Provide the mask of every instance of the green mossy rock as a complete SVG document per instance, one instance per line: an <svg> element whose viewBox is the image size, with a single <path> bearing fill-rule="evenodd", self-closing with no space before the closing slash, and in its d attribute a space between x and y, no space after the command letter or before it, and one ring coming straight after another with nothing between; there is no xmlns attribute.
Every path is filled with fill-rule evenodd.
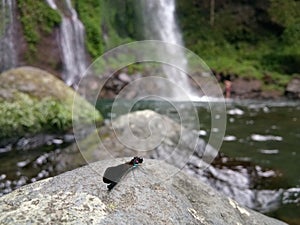
<svg viewBox="0 0 300 225"><path fill-rule="evenodd" d="M21 137L27 134L31 135L41 132L64 132L72 127L72 109L74 96L77 95L74 90L67 86L60 80L48 72L32 67L22 67L10 70L0 74L0 140ZM76 97L76 107L80 106L81 111L79 116L73 118L77 123L80 118L80 123L85 124L102 121L102 117L98 111L96 111L94 107L81 97Z"/></svg>

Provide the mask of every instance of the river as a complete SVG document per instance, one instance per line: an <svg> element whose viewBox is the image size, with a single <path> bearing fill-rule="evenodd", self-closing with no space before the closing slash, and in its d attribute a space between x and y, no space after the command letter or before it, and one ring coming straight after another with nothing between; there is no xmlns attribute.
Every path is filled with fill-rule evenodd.
<svg viewBox="0 0 300 225"><path fill-rule="evenodd" d="M260 180L253 189L257 190L267 191L278 195L273 204L262 207L254 206L251 207L273 217L286 221L291 224L300 224L300 153L299 149L300 133L300 102L272 102L250 101L235 101L227 103L227 124L226 133L220 151L223 155L242 163L250 163L257 168L263 168L265 172L259 174ZM56 157L63 151L65 147L73 143L74 141L72 134L40 135L30 139L23 139L16 143L0 148L0 156L1 160L0 169L0 196L9 192L23 185L55 175L64 171L54 169L59 165L51 165L51 158ZM207 139L211 130L210 125L211 117L208 109L204 103L195 103L200 120L201 127L198 128L199 134L202 138ZM135 105L135 110L149 108L172 117L172 114L176 115L169 105L152 102L145 102ZM111 101L102 101L97 104L97 108L101 111L106 119L110 118ZM256 198L260 198L262 192L258 192Z"/></svg>

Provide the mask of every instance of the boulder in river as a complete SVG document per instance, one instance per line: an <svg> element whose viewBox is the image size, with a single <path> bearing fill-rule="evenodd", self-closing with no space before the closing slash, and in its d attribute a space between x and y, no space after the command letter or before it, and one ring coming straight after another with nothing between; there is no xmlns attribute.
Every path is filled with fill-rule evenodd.
<svg viewBox="0 0 300 225"><path fill-rule="evenodd" d="M77 95L74 90L66 85L60 80L48 72L32 67L22 67L3 72L0 76L0 142L4 139L18 138L28 134L36 134L36 133L53 131L57 132L66 130L72 128L72 109L74 96ZM94 109L94 107L82 98L78 97L76 105L81 107L80 120L83 123L89 123L102 120L100 113ZM76 120L79 118L73 118Z"/></svg>
<svg viewBox="0 0 300 225"><path fill-rule="evenodd" d="M232 85L232 91L231 89L232 95L233 97L237 97L243 99L259 98L262 90L262 86L261 81L253 79L240 78L236 78L238 79L233 80Z"/></svg>
<svg viewBox="0 0 300 225"><path fill-rule="evenodd" d="M300 99L300 76L295 76L295 77L291 79L287 86L285 91L285 95L289 98L294 99Z"/></svg>
<svg viewBox="0 0 300 225"><path fill-rule="evenodd" d="M0 198L0 224L7 224L103 224L204 224L217 224L278 225L285 223L243 207L233 200L220 194L207 185L192 177L187 176L184 172L173 173L178 169L161 161L145 159L141 168L136 169L130 173L110 192L102 181L102 177L106 168L130 160L121 158L112 160L100 161L78 169L48 179L24 186ZM174 174L171 179L165 180L167 174Z"/></svg>

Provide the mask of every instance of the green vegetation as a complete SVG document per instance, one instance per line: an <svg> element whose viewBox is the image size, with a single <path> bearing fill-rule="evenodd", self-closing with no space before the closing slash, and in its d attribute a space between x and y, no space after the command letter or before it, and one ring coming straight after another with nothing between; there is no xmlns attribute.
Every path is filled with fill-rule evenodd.
<svg viewBox="0 0 300 225"><path fill-rule="evenodd" d="M300 73L299 65L300 63L300 10L300 0L288 0L284 1L278 0L254 1L216 1L214 12L214 24L210 23L210 6L211 0L204 1L177 1L177 9L179 21L186 45L186 47L198 54L208 65L211 68L218 72L262 79L267 76L273 78L271 84L266 84L265 89L271 89L273 88L282 90L290 78L292 74Z"/></svg>
<svg viewBox="0 0 300 225"><path fill-rule="evenodd" d="M210 0L203 1L177 1L177 9L178 19L184 38L187 47L199 55L214 71L241 76L262 79L270 76L273 82L266 84L265 89L277 89L282 90L293 74L300 73L299 67L300 61L300 10L300 0L280 0L250 1L216 1L214 12L214 24L211 20ZM94 0L89 0L89 4L82 0L73 0L87 31L87 43L88 49L93 58L100 56L103 51L133 40L139 40L142 36L140 24L139 3L135 0L120 1ZM130 72L140 69L140 65L128 67ZM116 58L116 62L107 62L113 65L120 61Z"/></svg>
<svg viewBox="0 0 300 225"><path fill-rule="evenodd" d="M72 127L72 116L75 122L79 122L83 125L102 121L102 117L98 111L86 101L77 95L76 100L76 105L80 110L80 115L76 114L72 115L73 99L76 94L72 89L50 74L42 70L26 67L8 71L0 75L0 112L1 116L0 121L0 139L12 137L20 137L26 134L34 134L40 132L64 132Z"/></svg>
<svg viewBox="0 0 300 225"><path fill-rule="evenodd" d="M45 132L63 132L71 128L72 128L72 101L66 102L59 101L53 97L49 97L41 99L34 98L24 93L16 93L12 102L0 100L1 109L0 110L1 115L0 122L1 127L0 132L0 139L14 136L19 137L25 134L34 134L42 131ZM85 110L86 109L91 110L91 106L86 103L82 105L86 108L82 108L80 118L73 118L76 120L80 119L80 122L85 123L92 123L94 117L91 111ZM98 121L101 117L97 116ZM85 117L85 120L81 119Z"/></svg>
<svg viewBox="0 0 300 225"><path fill-rule="evenodd" d="M86 45L89 52L93 59L102 55L104 51L115 47L121 44L130 42L130 41L134 40L137 35L137 30L135 26L136 21L135 4L135 0L126 0L128 1L120 0L111 1L107 0L73 0L73 3L79 15L80 19L83 23L85 27L86 31Z"/></svg>
<svg viewBox="0 0 300 225"><path fill-rule="evenodd" d="M273 79L270 85L278 89L282 89L293 74L300 74L300 9L300 0L275 0L253 1L221 0L215 2L214 8L210 8L212 0L181 1L177 0L177 18L183 34L186 47L198 54L214 71L241 76L263 79L267 76ZM86 35L86 47L92 59L96 59L106 51L121 44L142 39L142 32L140 2L136 0L72 0L72 3L85 27ZM18 6L25 36L29 49L26 56L33 61L37 47L42 37L52 32L54 27L60 23L61 18L58 12L50 8L44 1L20 0ZM130 71L138 70L140 66L130 66Z"/></svg>
<svg viewBox="0 0 300 225"><path fill-rule="evenodd" d="M19 0L18 3L18 10L19 8L21 18L20 19L23 27L24 35L25 39L28 44L29 51L26 56L32 58L36 51L36 46L40 40L42 35L50 34L54 27L59 25L61 21L61 17L58 12L50 8L44 1L28 0Z"/></svg>
<svg viewBox="0 0 300 225"><path fill-rule="evenodd" d="M70 113L71 113L67 106L58 102L58 101L52 98L46 98L42 100L31 98L28 95L20 93L17 93L13 102L1 101L0 102L1 107L0 112L2 116L0 117L1 131L4 132L0 134L0 138L15 136L20 136L27 133L36 133L42 130L47 131L62 131L67 129L71 127Z"/></svg>
<svg viewBox="0 0 300 225"><path fill-rule="evenodd" d="M104 46L103 35L101 27L102 17L101 19L102 9L102 1L94 0L74 0L73 3L75 8L78 13L81 20L85 27L86 37L86 43L87 49L91 56L94 58L101 55L103 52Z"/></svg>

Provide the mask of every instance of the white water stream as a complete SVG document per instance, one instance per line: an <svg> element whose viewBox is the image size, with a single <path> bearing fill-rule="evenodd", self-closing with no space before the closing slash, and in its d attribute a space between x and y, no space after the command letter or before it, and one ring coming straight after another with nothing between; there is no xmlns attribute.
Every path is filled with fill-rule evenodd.
<svg viewBox="0 0 300 225"><path fill-rule="evenodd" d="M63 72L63 78L67 85L76 85L76 84L82 76L85 71L87 67L85 46L84 39L84 26L78 18L78 16L74 8L73 8L70 0L64 0L64 7L60 9L54 0L45 0L52 9L58 10L62 17L62 22L60 26L60 30L59 43L61 50L62 59L64 71Z"/></svg>
<svg viewBox="0 0 300 225"><path fill-rule="evenodd" d="M16 4L14 0L1 0L0 11L0 72L11 68L17 65L17 55L15 47L15 39L14 30L15 22L14 24L15 17L14 12L15 4Z"/></svg>
<svg viewBox="0 0 300 225"><path fill-rule="evenodd" d="M180 46L184 46L181 34L176 22L175 9L175 0L157 0L153 1L145 0L141 0L141 4L143 12L143 19L144 23L145 37L152 40L160 40L171 44L175 44ZM163 66L163 71L168 79L173 82L184 90L188 96L192 96L196 95L193 92L187 75L177 69L170 66ZM187 60L185 56L183 51L178 51L177 47L175 52L171 45L166 45L165 49L159 49L159 52L157 53L166 58L171 58L174 63L177 67L182 69L186 72L187 64ZM172 92L173 96L171 96L177 100L182 100L182 97L178 91L173 88Z"/></svg>

